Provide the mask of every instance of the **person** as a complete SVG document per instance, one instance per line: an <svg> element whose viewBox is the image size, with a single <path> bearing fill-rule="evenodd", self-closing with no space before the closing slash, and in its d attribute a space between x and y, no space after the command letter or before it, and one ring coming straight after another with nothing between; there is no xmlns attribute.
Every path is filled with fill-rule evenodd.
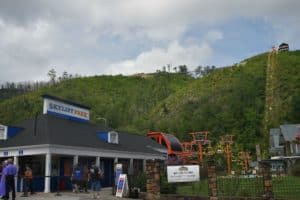
<svg viewBox="0 0 300 200"><path fill-rule="evenodd" d="M9 194L11 190L12 192L12 200L15 200L16 198L15 182L14 178L17 174L17 167L13 164L13 160L12 159L8 159L7 161L7 165L4 169L3 172L5 176L5 187L6 193L4 197L5 200L8 200L9 198Z"/></svg>
<svg viewBox="0 0 300 200"><path fill-rule="evenodd" d="M5 176L3 172L4 168L6 167L7 161L3 161L1 164L1 168L0 170L1 170L0 174L1 172L0 187L0 197L4 197L6 195L5 188Z"/></svg>
<svg viewBox="0 0 300 200"><path fill-rule="evenodd" d="M24 173L24 195L23 193L22 197L28 197L28 190L30 191L31 195L34 194L33 187L33 177L31 168L30 168L27 164L26 169Z"/></svg>
<svg viewBox="0 0 300 200"><path fill-rule="evenodd" d="M78 193L79 191L79 186L80 186L83 174L82 170L79 164L76 164L73 169L71 180L72 180L73 188L73 192Z"/></svg>
<svg viewBox="0 0 300 200"><path fill-rule="evenodd" d="M89 173L89 169L87 165L84 165L83 170L83 175L82 188L83 188L85 193L88 193L88 187Z"/></svg>
<svg viewBox="0 0 300 200"><path fill-rule="evenodd" d="M93 194L92 195L94 199L99 198L100 198L100 193L101 185L100 181L102 176L103 176L103 174L102 170L101 170L93 163L90 169L89 175L89 179L91 182L91 189Z"/></svg>

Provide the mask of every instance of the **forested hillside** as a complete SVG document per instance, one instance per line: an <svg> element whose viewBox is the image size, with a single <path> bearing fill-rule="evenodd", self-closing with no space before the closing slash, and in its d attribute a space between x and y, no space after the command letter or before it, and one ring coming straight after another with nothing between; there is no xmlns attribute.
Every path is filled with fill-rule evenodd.
<svg viewBox="0 0 300 200"><path fill-rule="evenodd" d="M246 149L253 150L255 142L262 142L266 137L262 132L262 127L265 105L265 97L267 54L262 54L245 60L239 64L233 66L215 70L202 78L194 78L186 74L160 72L147 77L105 76L97 76L65 80L51 86L46 86L36 91L4 100L0 104L0 123L5 124L12 124L23 120L42 112L42 100L40 96L45 93L57 96L91 106L91 116L93 121L97 123L104 123L99 118L106 118L109 125L114 128L145 135L148 130L158 130L168 132L174 132L180 139L187 139L189 132L194 131L209 130L214 141L222 134L234 134L236 145L239 149ZM277 55L275 99L274 120L269 126L277 126L281 123L300 123L300 51L281 53Z"/></svg>

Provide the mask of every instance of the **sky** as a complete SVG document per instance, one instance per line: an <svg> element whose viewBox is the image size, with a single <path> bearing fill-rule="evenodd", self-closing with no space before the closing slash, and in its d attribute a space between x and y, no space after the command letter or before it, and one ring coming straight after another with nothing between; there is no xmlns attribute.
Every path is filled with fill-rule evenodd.
<svg viewBox="0 0 300 200"><path fill-rule="evenodd" d="M65 71L72 74L79 74L83 76L89 76L105 74L110 75L122 74L127 75L153 72L167 65L174 67L185 64L191 71L198 66L214 65L218 67L228 66L260 53L268 51L274 45L278 46L282 42L288 43L291 50L300 49L300 0L294 0L158 0L61 0L57 1L49 0L0 0L0 83L10 82L41 81L48 80L47 74L50 69L54 68L59 76Z"/></svg>

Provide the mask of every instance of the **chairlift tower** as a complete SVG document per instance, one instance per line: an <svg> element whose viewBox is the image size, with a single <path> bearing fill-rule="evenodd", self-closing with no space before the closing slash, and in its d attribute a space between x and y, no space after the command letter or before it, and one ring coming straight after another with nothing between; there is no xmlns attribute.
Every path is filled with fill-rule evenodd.
<svg viewBox="0 0 300 200"><path fill-rule="evenodd" d="M208 140L208 136L209 132L207 131L198 131L200 132L195 132L189 133L192 137L192 141L188 142L183 142L182 144L184 151L184 157L186 162L188 162L188 157L194 157L194 155L197 155L197 161L190 160L189 162L192 162L197 163L202 166L203 164L204 150L204 146L210 144L210 140Z"/></svg>
<svg viewBox="0 0 300 200"><path fill-rule="evenodd" d="M240 153L239 151L239 158L242 160L243 164L243 168L245 171L246 173L249 169L249 165L251 157L250 158L250 153L245 151L241 151Z"/></svg>
<svg viewBox="0 0 300 200"><path fill-rule="evenodd" d="M225 145L226 160L227 164L227 174L230 175L231 171L231 146L233 143L233 135L225 135L220 137L220 144Z"/></svg>
<svg viewBox="0 0 300 200"><path fill-rule="evenodd" d="M268 130L269 125L273 123L274 121L274 111L275 103L274 99L275 95L276 75L275 70L276 72L277 60L277 51L274 45L271 50L268 54L268 60L267 64L266 73L265 100L265 105L264 124L264 128L265 136L268 136L269 131Z"/></svg>
<svg viewBox="0 0 300 200"><path fill-rule="evenodd" d="M203 151L204 145L208 144L211 142L208 140L208 136L209 132L207 131L200 131L202 132L197 132L189 133L192 135L193 139L193 141L197 144L198 148L198 155L199 163L202 167L203 161Z"/></svg>

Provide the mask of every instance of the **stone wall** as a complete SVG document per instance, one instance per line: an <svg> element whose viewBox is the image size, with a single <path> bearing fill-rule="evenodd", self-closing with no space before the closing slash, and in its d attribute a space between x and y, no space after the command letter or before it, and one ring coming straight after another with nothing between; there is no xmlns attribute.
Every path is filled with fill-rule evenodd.
<svg viewBox="0 0 300 200"><path fill-rule="evenodd" d="M146 163L146 175L147 179L146 186L147 191L145 200L156 200L160 199L160 164L159 160L147 160Z"/></svg>
<svg viewBox="0 0 300 200"><path fill-rule="evenodd" d="M209 159L208 164L208 186L209 192L208 190L209 196L209 200L218 200L217 189L217 179L216 168L215 163L213 159Z"/></svg>

